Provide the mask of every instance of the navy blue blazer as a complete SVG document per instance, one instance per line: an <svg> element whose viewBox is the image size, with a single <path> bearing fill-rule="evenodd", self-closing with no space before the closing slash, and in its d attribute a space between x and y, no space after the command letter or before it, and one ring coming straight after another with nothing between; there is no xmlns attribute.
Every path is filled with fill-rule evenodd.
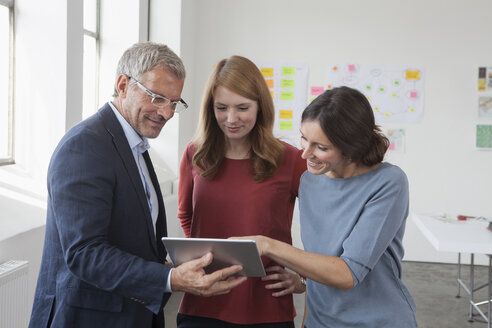
<svg viewBox="0 0 492 328"><path fill-rule="evenodd" d="M146 160L159 203L159 213L155 236L150 212L137 166L122 128L110 106L106 104L95 114L74 127L63 137L52 155L48 171L48 205L45 240L42 260L29 327L61 327L152 327L153 320L162 328L164 321L162 310L170 295L165 289L170 268L164 264L166 252L159 238L167 235L163 200L155 173L149 156Z"/></svg>

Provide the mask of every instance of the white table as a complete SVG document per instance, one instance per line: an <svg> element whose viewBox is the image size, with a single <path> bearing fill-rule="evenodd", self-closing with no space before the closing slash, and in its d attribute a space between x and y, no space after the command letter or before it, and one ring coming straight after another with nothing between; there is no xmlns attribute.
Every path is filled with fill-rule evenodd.
<svg viewBox="0 0 492 328"><path fill-rule="evenodd" d="M458 253L458 275L457 279L458 285L458 298L460 295L460 286L469 294L470 300L469 321L473 321L473 308L487 321L488 328L492 327L490 318L491 310L492 260L492 231L487 229L488 222L470 219L465 221L450 220L445 218L439 218L427 215L413 214L412 218L417 226L437 251L455 252ZM484 254L489 256L488 282L481 286L476 287L474 284L474 254ZM461 253L471 253L470 274L470 286L468 287L461 279ZM481 302L474 301L474 292L484 287L488 287L488 300ZM478 306L486 304L488 305L487 316Z"/></svg>

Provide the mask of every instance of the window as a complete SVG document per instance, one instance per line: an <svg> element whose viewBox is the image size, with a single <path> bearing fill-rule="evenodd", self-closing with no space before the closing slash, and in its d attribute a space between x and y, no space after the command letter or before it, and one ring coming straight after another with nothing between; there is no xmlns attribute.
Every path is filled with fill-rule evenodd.
<svg viewBox="0 0 492 328"><path fill-rule="evenodd" d="M0 0L0 165L10 164L14 163L13 150L13 61L13 50L14 40L13 36L14 22L14 0Z"/></svg>
<svg viewBox="0 0 492 328"><path fill-rule="evenodd" d="M84 22L83 69L83 119L95 113L98 107L98 86L99 70L98 66L99 62L98 58L99 48L99 22L100 0L84 0L83 18Z"/></svg>

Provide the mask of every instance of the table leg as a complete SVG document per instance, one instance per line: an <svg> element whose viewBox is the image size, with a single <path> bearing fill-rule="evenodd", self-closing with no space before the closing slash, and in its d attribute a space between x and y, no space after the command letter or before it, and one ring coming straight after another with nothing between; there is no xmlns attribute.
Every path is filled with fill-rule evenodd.
<svg viewBox="0 0 492 328"><path fill-rule="evenodd" d="M491 288L492 280L492 257L490 254L489 256L489 261L488 280L488 328L491 328L491 301L492 303L491 296L491 292L492 286Z"/></svg>
<svg viewBox="0 0 492 328"><path fill-rule="evenodd" d="M458 253L458 268L457 285L457 293L456 297L459 298L460 298L460 289L461 271L461 253Z"/></svg>
<svg viewBox="0 0 492 328"><path fill-rule="evenodd" d="M473 304L474 284L474 254L472 253L470 259L471 257L470 264L470 302L469 317L468 321L471 322L473 322Z"/></svg>

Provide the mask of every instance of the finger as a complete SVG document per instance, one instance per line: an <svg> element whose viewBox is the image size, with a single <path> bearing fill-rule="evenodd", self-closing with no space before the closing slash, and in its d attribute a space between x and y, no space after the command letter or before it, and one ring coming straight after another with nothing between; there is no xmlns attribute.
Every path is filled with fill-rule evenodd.
<svg viewBox="0 0 492 328"><path fill-rule="evenodd" d="M275 297L279 297L284 296L290 294L292 294L292 290L288 289L286 289L281 291L273 293L272 292L272 296Z"/></svg>
<svg viewBox="0 0 492 328"><path fill-rule="evenodd" d="M285 288L290 285L283 282L278 282L276 283L265 285L265 288L270 289L278 289Z"/></svg>
<svg viewBox="0 0 492 328"><path fill-rule="evenodd" d="M251 240L253 239L252 236L231 236L233 237L229 237L228 239L239 240Z"/></svg>
<svg viewBox="0 0 492 328"><path fill-rule="evenodd" d="M262 278L263 281L276 280L282 280L283 276L279 274L270 274L272 275L268 275L263 277Z"/></svg>
<svg viewBox="0 0 492 328"><path fill-rule="evenodd" d="M204 296L208 296L225 294L229 292L231 289L236 287L241 284L248 279L246 278L248 277L237 277L235 278L231 278L227 280L220 281L214 284L209 290L204 293Z"/></svg>
<svg viewBox="0 0 492 328"><path fill-rule="evenodd" d="M205 276L205 277L211 285L215 282L227 279L229 277L237 273L242 270L243 267L240 265L232 265L234 266L227 267L223 269L219 270Z"/></svg>
<svg viewBox="0 0 492 328"><path fill-rule="evenodd" d="M211 252L208 252L201 257L181 264L180 266L185 266L187 271L188 270L193 271L197 271L207 266L212 262L213 256Z"/></svg>
<svg viewBox="0 0 492 328"><path fill-rule="evenodd" d="M281 272L285 271L282 267L278 266L272 266L265 268L265 271L270 272Z"/></svg>

